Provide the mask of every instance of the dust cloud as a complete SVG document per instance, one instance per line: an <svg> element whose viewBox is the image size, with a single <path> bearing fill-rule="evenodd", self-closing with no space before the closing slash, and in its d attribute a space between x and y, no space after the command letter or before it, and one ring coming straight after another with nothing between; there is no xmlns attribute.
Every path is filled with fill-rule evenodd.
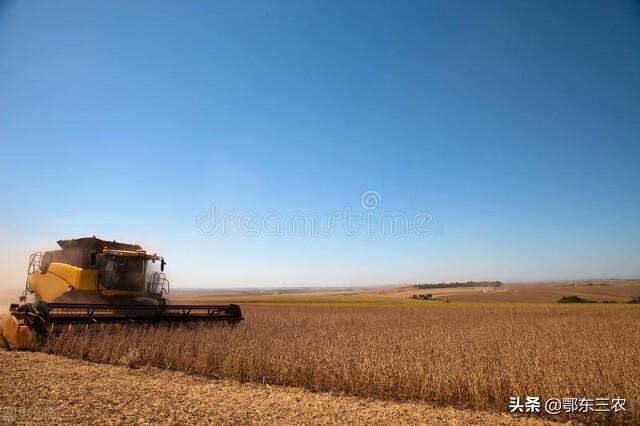
<svg viewBox="0 0 640 426"><path fill-rule="evenodd" d="M25 287L29 257L33 252L42 251L53 248L50 243L35 243L32 241L25 241L21 242L8 240L2 240L0 243L0 266L2 273L0 280L0 313L7 312L9 303L17 303L20 296Z"/></svg>

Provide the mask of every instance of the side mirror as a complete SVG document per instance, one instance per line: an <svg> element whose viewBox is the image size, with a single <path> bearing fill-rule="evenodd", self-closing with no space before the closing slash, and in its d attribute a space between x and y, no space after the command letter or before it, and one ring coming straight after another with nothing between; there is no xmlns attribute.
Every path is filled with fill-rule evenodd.
<svg viewBox="0 0 640 426"><path fill-rule="evenodd" d="M96 266L97 262L97 253L95 250L90 252L90 266Z"/></svg>
<svg viewBox="0 0 640 426"><path fill-rule="evenodd" d="M166 263L164 259L162 259L161 262L161 268L160 268L163 273L165 268Z"/></svg>

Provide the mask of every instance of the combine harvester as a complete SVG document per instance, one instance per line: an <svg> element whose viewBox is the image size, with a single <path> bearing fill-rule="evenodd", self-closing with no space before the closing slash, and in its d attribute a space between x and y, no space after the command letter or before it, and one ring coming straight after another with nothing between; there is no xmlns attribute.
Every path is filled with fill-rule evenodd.
<svg viewBox="0 0 640 426"><path fill-rule="evenodd" d="M77 326L87 327L92 324L154 323L185 323L221 321L234 325L243 319L239 305L168 305L164 295L169 293L169 283L164 274L165 258L145 252L139 245L100 240L94 237L57 241L61 249L31 255L25 291L20 298L20 304L10 304L10 315L0 318L1 337L10 349L28 349L34 340ZM27 304L27 296L34 301Z"/></svg>

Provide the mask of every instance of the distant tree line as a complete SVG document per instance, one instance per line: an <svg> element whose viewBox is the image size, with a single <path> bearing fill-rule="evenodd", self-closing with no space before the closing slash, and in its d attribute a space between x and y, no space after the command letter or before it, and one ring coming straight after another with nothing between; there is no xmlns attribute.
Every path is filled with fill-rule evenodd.
<svg viewBox="0 0 640 426"><path fill-rule="evenodd" d="M499 287L504 284L500 281L481 281L477 282L473 281L469 281L465 282L439 283L432 283L416 284L413 286L420 289L449 288L474 287Z"/></svg>
<svg viewBox="0 0 640 426"><path fill-rule="evenodd" d="M433 296L432 294L415 294L411 296L411 299L426 300L431 300Z"/></svg>
<svg viewBox="0 0 640 426"><path fill-rule="evenodd" d="M573 295L569 296L564 296L559 299L557 303L599 303L596 301L592 300ZM640 303L640 296L630 298L632 299L625 303L635 304ZM605 300L601 303L609 304L614 303L618 303L617 301L609 300Z"/></svg>
<svg viewBox="0 0 640 426"><path fill-rule="evenodd" d="M588 299L573 295L569 296L565 296L561 297L558 301L558 303L597 303L596 301Z"/></svg>

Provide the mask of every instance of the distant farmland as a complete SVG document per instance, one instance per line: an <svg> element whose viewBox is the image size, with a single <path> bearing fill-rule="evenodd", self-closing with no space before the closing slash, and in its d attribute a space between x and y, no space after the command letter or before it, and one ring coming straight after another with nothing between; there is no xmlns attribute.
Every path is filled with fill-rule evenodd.
<svg viewBox="0 0 640 426"><path fill-rule="evenodd" d="M506 302L529 303L554 303L564 296L578 296L601 302L606 301L612 301L620 303L624 303L635 297L640 296L640 280L610 280L604 281L562 282L538 284L512 284L501 287L506 291L480 292L473 294L461 294L450 297L452 301L469 302Z"/></svg>
<svg viewBox="0 0 640 426"><path fill-rule="evenodd" d="M295 305L366 306L433 306L430 304L442 302L445 297L452 302L493 303L509 304L514 303L536 303L555 304L562 296L578 296L601 302L608 301L623 303L630 301L634 297L640 296L640 280L608 280L606 281L591 281L561 282L534 284L507 284L497 287L478 286L472 287L419 289L411 285L386 288L319 291L288 291L246 292L226 293L201 291L197 292L176 292L171 295L171 299L176 302L225 303ZM429 302L411 300L412 295L432 294L434 300Z"/></svg>

